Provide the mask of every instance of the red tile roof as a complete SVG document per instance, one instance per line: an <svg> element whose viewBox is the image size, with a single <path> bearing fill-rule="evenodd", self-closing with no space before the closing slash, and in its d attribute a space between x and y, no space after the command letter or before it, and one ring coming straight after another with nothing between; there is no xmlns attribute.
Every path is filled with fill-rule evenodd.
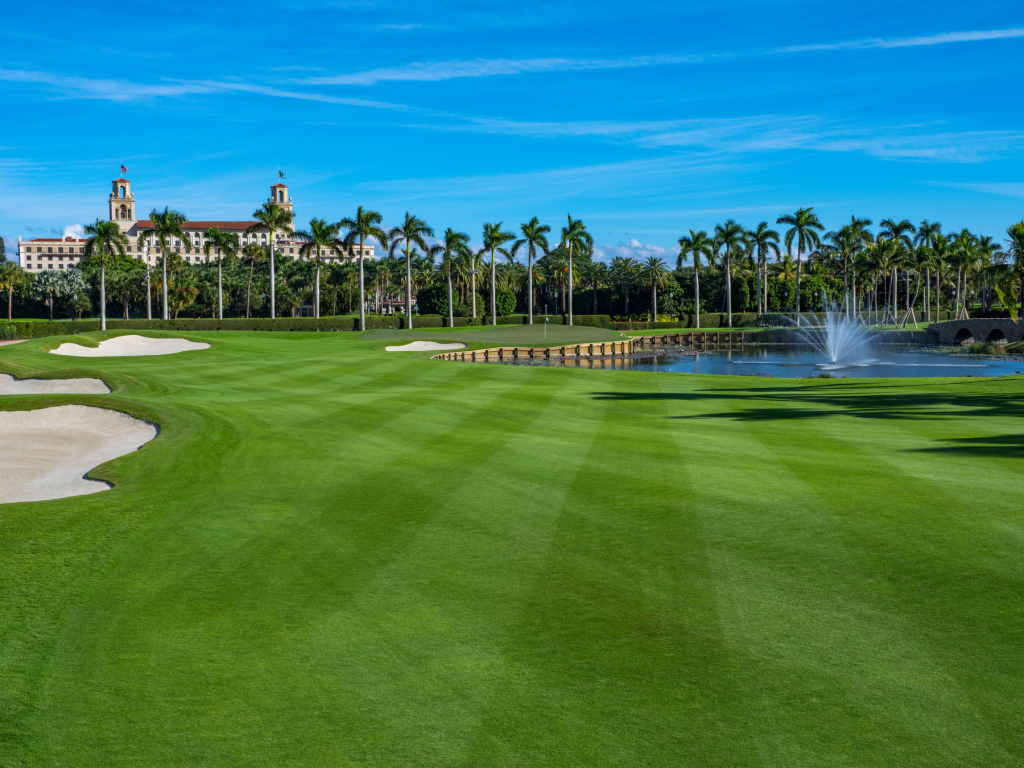
<svg viewBox="0 0 1024 768"><path fill-rule="evenodd" d="M258 223L253 221L189 221L182 225L182 230L193 230L200 229L205 230L211 227L224 230L244 230ZM152 220L137 220L138 229L152 229L153 225Z"/></svg>
<svg viewBox="0 0 1024 768"><path fill-rule="evenodd" d="M76 238L68 237L66 238L35 238L31 240L23 241L24 242L57 242L61 243L68 242L85 242L87 238Z"/></svg>
<svg viewBox="0 0 1024 768"><path fill-rule="evenodd" d="M128 180L124 178L119 178L114 180L113 179L113 183L117 183L122 182L130 183L130 180Z"/></svg>

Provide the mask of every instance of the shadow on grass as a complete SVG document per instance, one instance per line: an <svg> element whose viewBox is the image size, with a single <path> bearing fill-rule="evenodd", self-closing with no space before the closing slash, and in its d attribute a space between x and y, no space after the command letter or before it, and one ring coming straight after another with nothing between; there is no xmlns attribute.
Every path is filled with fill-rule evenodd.
<svg viewBox="0 0 1024 768"><path fill-rule="evenodd" d="M886 385L884 392L877 384L842 384L838 385L803 387L772 387L741 389L717 389L683 392L591 392L593 399L624 402L644 400L686 402L726 401L731 409L717 413L704 413L668 417L679 419L727 419L739 421L764 421L820 418L839 415L870 419L951 420L964 416L1009 418L1024 417L1024 399L1005 392L921 391L923 385L896 385L907 392L892 392L893 386Z"/></svg>
<svg viewBox="0 0 1024 768"><path fill-rule="evenodd" d="M1024 457L1024 434L981 437L963 438L952 439L943 445L924 449L918 449L914 452L924 453L951 454L967 456L975 456L1009 458L1019 459Z"/></svg>

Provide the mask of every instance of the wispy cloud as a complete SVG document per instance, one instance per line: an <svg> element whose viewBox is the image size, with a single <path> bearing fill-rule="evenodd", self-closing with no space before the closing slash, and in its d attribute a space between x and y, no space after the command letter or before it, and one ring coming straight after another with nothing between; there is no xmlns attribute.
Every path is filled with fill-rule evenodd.
<svg viewBox="0 0 1024 768"><path fill-rule="evenodd" d="M680 53L631 57L594 59L563 57L512 59L505 58L493 59L449 60L433 62L414 62L401 66L298 79L296 83L311 85L354 85L369 86L384 82L408 81L431 82L462 78L473 78L554 72L600 70L691 64L716 59L755 57L823 51L900 48L1001 40L1024 37L1024 27L995 30L963 31L904 38L873 38L817 44L787 46L742 52ZM391 28L405 28L405 25L395 25Z"/></svg>
<svg viewBox="0 0 1024 768"><path fill-rule="evenodd" d="M383 68L354 73L299 79L294 82L312 85L374 85L381 82L396 81L410 81L427 82L463 78L473 78L546 72L598 70L679 64L701 61L703 57L692 55L664 55L611 59L543 58L515 59L489 59L455 60L435 62L415 62L399 67Z"/></svg>
<svg viewBox="0 0 1024 768"><path fill-rule="evenodd" d="M844 42L790 46L774 49L773 53L793 53L819 51L882 48L883 49L940 45L956 43L975 42L1016 38L1024 37L1024 27L995 30L950 32L931 35L902 38L870 38Z"/></svg>
<svg viewBox="0 0 1024 768"><path fill-rule="evenodd" d="M215 88L193 83L165 83L151 84L109 79L94 79L62 75L39 71L0 69L0 81L49 85L66 93L71 93L80 97L104 99L119 101L128 101L141 98L162 97L178 97L191 94L213 93Z"/></svg>
<svg viewBox="0 0 1024 768"><path fill-rule="evenodd" d="M1020 182L953 182L937 181L935 182L924 182L930 185L976 192L1014 198L1024 198L1024 183Z"/></svg>

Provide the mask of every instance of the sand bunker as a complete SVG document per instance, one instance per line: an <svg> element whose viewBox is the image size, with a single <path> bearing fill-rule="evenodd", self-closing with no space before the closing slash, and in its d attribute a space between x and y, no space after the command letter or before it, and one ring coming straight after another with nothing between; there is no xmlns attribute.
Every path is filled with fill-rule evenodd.
<svg viewBox="0 0 1024 768"><path fill-rule="evenodd" d="M391 346L385 347L386 351L424 351L447 350L460 349L465 348L465 344L459 343L441 343L429 341L418 341L399 346Z"/></svg>
<svg viewBox="0 0 1024 768"><path fill-rule="evenodd" d="M90 494L111 488L107 483L84 478L85 473L106 462L137 450L157 435L157 427L120 412L76 404L29 411L0 412L0 503L35 501Z"/></svg>
<svg viewBox="0 0 1024 768"><path fill-rule="evenodd" d="M206 349L211 346L207 343L199 343L177 338L153 338L134 335L125 335L116 337L99 342L99 346L95 348L72 343L66 343L51 351L55 354L80 357L108 357L165 355L200 349Z"/></svg>
<svg viewBox="0 0 1024 768"><path fill-rule="evenodd" d="M102 380L91 378L53 379L29 379L21 380L6 374L0 374L0 395L33 394L108 394L111 390Z"/></svg>

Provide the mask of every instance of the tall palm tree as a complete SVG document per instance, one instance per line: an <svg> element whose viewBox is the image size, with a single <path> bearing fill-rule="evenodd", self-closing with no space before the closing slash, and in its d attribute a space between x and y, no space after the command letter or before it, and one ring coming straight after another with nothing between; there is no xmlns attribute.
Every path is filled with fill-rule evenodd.
<svg viewBox="0 0 1024 768"><path fill-rule="evenodd" d="M162 319L169 320L168 297L168 285L167 264L170 253L169 244L174 237L182 242L186 252L191 252L191 240L183 231L183 225L189 221L186 215L176 210L172 210L165 206L163 213L154 208L149 215L152 226L140 232L139 239L152 234L155 240L155 245L162 255Z"/></svg>
<svg viewBox="0 0 1024 768"><path fill-rule="evenodd" d="M245 232L250 233L265 229L268 233L268 251L270 278L270 315L272 320L276 318L276 309L274 243L275 233L280 232L287 235L295 234L290 226L292 222L292 213L280 207L275 201L265 201L262 206L253 213L252 218L256 221Z"/></svg>
<svg viewBox="0 0 1024 768"><path fill-rule="evenodd" d="M115 221L105 221L97 219L95 223L85 226L84 231L88 238L85 248L87 254L93 254L98 247L100 258L100 298L101 330L106 330L106 269L105 258L107 251L114 252L124 255L129 244L129 240L121 230L119 224Z"/></svg>
<svg viewBox="0 0 1024 768"><path fill-rule="evenodd" d="M784 239L786 249L791 251L794 240L797 244L796 273L796 320L798 327L801 323L800 308L800 282L801 254L820 247L820 237L817 233L825 229L814 212L812 207L798 209L795 214L778 216L776 223L789 226Z"/></svg>
<svg viewBox="0 0 1024 768"><path fill-rule="evenodd" d="M454 327L454 307L452 287L452 275L456 268L456 263L458 259L470 253L469 235L447 228L444 233L442 242L437 253L440 258L440 270L446 279L449 316L449 327Z"/></svg>
<svg viewBox="0 0 1024 768"><path fill-rule="evenodd" d="M579 220L574 220L569 214L567 226L562 228L560 245L568 250L568 274L567 278L569 298L568 303L568 325L573 326L573 310L572 303L573 275L572 261L574 249L577 253L583 252L587 246L593 247L594 242L593 237L588 233L584 224Z"/></svg>
<svg viewBox="0 0 1024 768"><path fill-rule="evenodd" d="M550 226L540 224L537 217L533 217L529 222L520 226L523 237L515 242L510 250L511 257L515 257L521 247L526 247L528 256L528 323L533 325L533 263L538 249L542 250L544 254L548 254L549 244L546 236L551 230Z"/></svg>
<svg viewBox="0 0 1024 768"><path fill-rule="evenodd" d="M247 283L246 300L246 317L250 318L251 298L251 287L254 268L257 262L265 260L268 256L260 244L253 242L245 245L242 249L243 256L248 259L250 266Z"/></svg>
<svg viewBox="0 0 1024 768"><path fill-rule="evenodd" d="M758 306L759 312L767 312L767 273L768 255L773 252L777 258L779 254L779 241L780 237L777 231L769 229L769 222L763 221L757 225L756 229L746 231L746 237L748 244L756 255L758 294Z"/></svg>
<svg viewBox="0 0 1024 768"><path fill-rule="evenodd" d="M899 221L890 218L880 221L880 231L876 239L897 241L901 244L899 261L906 260L907 254L913 250L915 246L913 237L916 233L916 227L907 219ZM891 297L891 303L892 315L896 315L897 291L897 278L900 264L896 264L892 274Z"/></svg>
<svg viewBox="0 0 1024 768"><path fill-rule="evenodd" d="M937 237L941 235L941 223L924 220L918 226L914 244L916 248L925 247L929 249L933 257ZM926 311L925 321L930 321L930 300L929 296L930 286L930 272L935 258L931 258L926 267L924 304Z"/></svg>
<svg viewBox="0 0 1024 768"><path fill-rule="evenodd" d="M502 221L496 224L484 223L483 228L483 249L491 254L490 272L491 276L491 294L490 298L491 308L492 325L497 325L496 318L496 277L495 254L500 253L505 256L510 256L508 250L503 247L505 243L515 240L514 232L501 231Z"/></svg>
<svg viewBox="0 0 1024 768"><path fill-rule="evenodd" d="M434 236L434 231L422 220L406 212L402 225L394 227L389 231L386 239L390 243L389 254L393 256L396 249L403 246L406 260L406 311L408 328L412 328L412 277L411 250L414 246L418 247L424 252L430 251L425 238Z"/></svg>
<svg viewBox="0 0 1024 768"><path fill-rule="evenodd" d="M5 260L0 262L0 290L7 292L8 323L12 321L13 296L14 291L27 283L27 275L18 264Z"/></svg>
<svg viewBox="0 0 1024 768"><path fill-rule="evenodd" d="M223 319L222 261L223 255L232 258L237 257L239 246L239 238L236 233L223 231L210 226L207 231L203 248L205 255L209 257L211 250L216 250L218 275L217 298L217 305L218 319Z"/></svg>
<svg viewBox="0 0 1024 768"><path fill-rule="evenodd" d="M636 281L639 271L639 264L636 259L629 257L615 257L612 262L610 271L613 278L622 286L624 294L624 311L627 321L629 317L629 286Z"/></svg>
<svg viewBox="0 0 1024 768"><path fill-rule="evenodd" d="M308 230L296 231L296 238L305 241L299 250L299 255L308 259L311 255L315 262L314 303L314 318L319 319L320 315L320 284L322 251L326 248L334 246L338 248L340 253L342 246L339 229L336 224L328 223L324 218L314 218L310 220Z"/></svg>
<svg viewBox="0 0 1024 768"><path fill-rule="evenodd" d="M652 320L656 323L658 318L657 307L657 291L659 287L665 285L668 281L670 277L670 273L664 261L654 256L651 256L644 262L641 273L644 281L650 285L652 293L651 295L652 303Z"/></svg>
<svg viewBox="0 0 1024 768"><path fill-rule="evenodd" d="M681 236L678 241L680 249L677 261L677 269L682 269L688 257L692 257L694 268L695 312L696 328L700 329L700 302L699 281L700 259L702 255L710 259L711 253L717 250L706 231L695 232L691 228L689 236Z"/></svg>
<svg viewBox="0 0 1024 768"><path fill-rule="evenodd" d="M606 285L609 278L609 270L607 265L602 262L591 259L587 262L584 278L584 282L591 287L592 293L592 314L598 314L598 291L600 287Z"/></svg>
<svg viewBox="0 0 1024 768"><path fill-rule="evenodd" d="M729 219L723 224L716 225L715 235L720 247L725 247L725 256L726 274L725 278L726 288L727 320L728 327L732 327L731 277L731 259L733 251L741 245L744 235L744 230L735 220Z"/></svg>
<svg viewBox="0 0 1024 768"><path fill-rule="evenodd" d="M365 298L364 275L364 243L367 238L374 238L379 241L383 249L387 249L387 235L381 227L382 215L376 211L365 210L359 205L355 218L344 218L338 222L337 228L347 230L342 242L349 253L358 240L359 268L360 324L360 331L365 330Z"/></svg>

